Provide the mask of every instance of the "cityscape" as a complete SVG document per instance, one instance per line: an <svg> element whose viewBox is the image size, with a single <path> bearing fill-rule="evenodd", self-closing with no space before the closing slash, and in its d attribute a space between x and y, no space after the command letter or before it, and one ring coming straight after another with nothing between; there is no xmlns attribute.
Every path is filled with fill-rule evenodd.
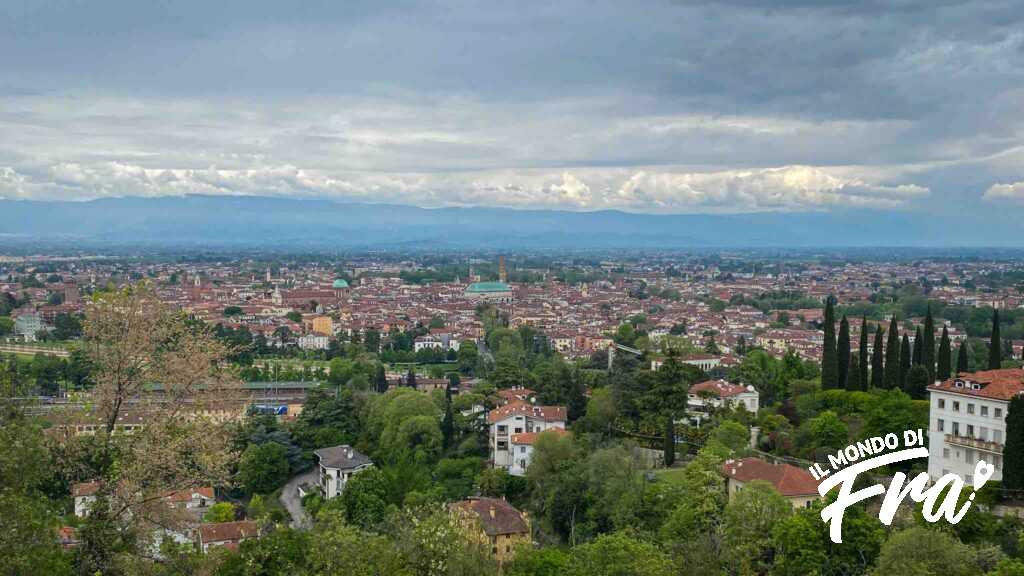
<svg viewBox="0 0 1024 576"><path fill-rule="evenodd" d="M1022 576L1024 569L1024 7L1019 0L857 2L845 0L571 0L501 4L459 0L348 2L46 0L0 3L0 576Z"/></svg>

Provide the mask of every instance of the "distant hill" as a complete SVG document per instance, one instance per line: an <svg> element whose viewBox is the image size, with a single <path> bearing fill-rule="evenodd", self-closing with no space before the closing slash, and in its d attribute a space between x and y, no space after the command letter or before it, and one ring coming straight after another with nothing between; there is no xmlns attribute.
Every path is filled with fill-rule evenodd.
<svg viewBox="0 0 1024 576"><path fill-rule="evenodd" d="M722 215L651 215L609 211L583 212L473 208L428 209L410 206L343 202L330 200L247 196L243 197L190 195L182 197L100 199L86 202L55 202L0 200L0 238L75 242L138 243L173 246L179 245L362 248L639 248L913 246L932 247L961 246L1022 246L1021 225L1011 221L960 222L938 221L920 214L906 212L844 211L821 213L765 213Z"/></svg>

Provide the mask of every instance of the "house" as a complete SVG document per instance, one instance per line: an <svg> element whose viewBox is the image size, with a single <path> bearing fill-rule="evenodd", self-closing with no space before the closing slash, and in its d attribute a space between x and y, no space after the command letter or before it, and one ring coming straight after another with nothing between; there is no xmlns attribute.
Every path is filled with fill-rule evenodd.
<svg viewBox="0 0 1024 576"><path fill-rule="evenodd" d="M519 400L515 400L503 406L498 407L488 413L487 419L490 430L489 437L489 451L494 468L511 469L515 459L511 449L511 435L538 432L553 428L566 429L566 408L562 406L538 406Z"/></svg>
<svg viewBox="0 0 1024 576"><path fill-rule="evenodd" d="M730 500L748 483L756 480L768 482L796 508L808 507L819 498L818 483L806 469L786 464L773 464L755 457L750 457L736 460L731 459L722 464L721 471L727 480L727 490Z"/></svg>
<svg viewBox="0 0 1024 576"><path fill-rule="evenodd" d="M74 501L74 512L76 516L82 518L87 516L96 499L96 494L99 490L100 484L97 480L91 482L74 484L72 490L72 494Z"/></svg>
<svg viewBox="0 0 1024 576"><path fill-rule="evenodd" d="M323 335L312 333L301 336L298 338L297 343L298 347L303 350L327 350L329 347L329 338Z"/></svg>
<svg viewBox="0 0 1024 576"><path fill-rule="evenodd" d="M540 432L528 432L512 435L510 443L511 456L512 462L508 470L509 474L516 476L525 476L528 467L532 459L533 447L537 439L542 433L546 433L562 435L568 434L567 431L561 428L550 428Z"/></svg>
<svg viewBox="0 0 1024 576"><path fill-rule="evenodd" d="M746 386L730 383L724 380L708 380L691 386L688 393L688 405L691 410L704 411L709 407L719 408L724 405L731 406L741 405L751 412L756 413L759 407L759 394L753 386Z"/></svg>
<svg viewBox="0 0 1024 576"><path fill-rule="evenodd" d="M166 494L165 499L171 507L190 510L209 507L215 503L214 489L208 486L185 490L171 491Z"/></svg>
<svg viewBox="0 0 1024 576"><path fill-rule="evenodd" d="M973 482L973 474L978 460L984 460L994 466L993 481L1001 480L1008 408L1011 399L1024 392L1024 369L1000 369L959 374L953 378L929 386L929 450L928 473L932 482L951 472L961 476L968 483Z"/></svg>
<svg viewBox="0 0 1024 576"><path fill-rule="evenodd" d="M211 547L224 546L235 550L241 542L248 539L258 537L258 525L253 521L246 520L221 523L200 524L197 531L199 539L198 543L200 548L204 552L208 552Z"/></svg>
<svg viewBox="0 0 1024 576"><path fill-rule="evenodd" d="M58 529L58 542L64 550L67 550L79 546L81 542L76 528L69 526L63 526Z"/></svg>
<svg viewBox="0 0 1024 576"><path fill-rule="evenodd" d="M482 497L472 497L466 500L450 504L450 509L456 520L470 531L481 542L488 544L492 555L500 564L513 559L518 546L531 543L530 523L527 514L521 512L502 499Z"/></svg>
<svg viewBox="0 0 1024 576"><path fill-rule="evenodd" d="M426 335L417 337L414 341L414 352L418 352L424 349L429 349L444 350L445 346L440 338L428 334Z"/></svg>
<svg viewBox="0 0 1024 576"><path fill-rule="evenodd" d="M20 336L27 342L36 342L38 333L47 329L40 315L35 313L21 313L15 317L14 322L13 332L16 336Z"/></svg>
<svg viewBox="0 0 1024 576"><path fill-rule="evenodd" d="M319 460L320 476L320 488L325 499L329 499L339 495L344 489L345 485L352 475L369 468L373 465L369 457L355 450L350 445L341 445L315 450L314 453Z"/></svg>

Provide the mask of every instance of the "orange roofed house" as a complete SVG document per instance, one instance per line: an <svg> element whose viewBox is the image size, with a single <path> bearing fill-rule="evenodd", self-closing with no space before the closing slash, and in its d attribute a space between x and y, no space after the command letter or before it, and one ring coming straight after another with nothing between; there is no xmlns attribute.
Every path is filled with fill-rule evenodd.
<svg viewBox="0 0 1024 576"><path fill-rule="evenodd" d="M538 406L519 400L514 400L489 412L487 418L489 429L489 445L491 460L495 469L501 468L522 476L528 463L526 456L535 437L520 436L520 443L517 451L513 453L513 440L516 435L532 434L551 429L566 429L566 408L562 406ZM526 461L517 463L517 459Z"/></svg>
<svg viewBox="0 0 1024 576"><path fill-rule="evenodd" d="M528 516L501 499L482 497L472 497L466 500L450 504L450 509L458 521L482 542L486 543L491 553L500 564L512 559L518 546L531 543L531 534Z"/></svg>
<svg viewBox="0 0 1024 576"><path fill-rule="evenodd" d="M754 481L764 481L769 483L796 508L809 507L819 496L817 489L818 483L806 469L786 464L772 464L758 458L750 457L742 459L728 460L722 464L721 470L727 480L727 489L730 500L748 483Z"/></svg>
<svg viewBox="0 0 1024 576"><path fill-rule="evenodd" d="M199 545L202 552L208 552L211 547L224 546L235 550L241 542L248 539L258 537L258 525L252 521L235 521L233 522L202 524L198 527Z"/></svg>
<svg viewBox="0 0 1024 576"><path fill-rule="evenodd" d="M931 480L935 481L951 471L972 484L976 463L981 459L994 466L993 481L999 481L1002 477L1004 443L1006 438L1006 419L1010 400L1024 392L1024 369L1000 369L959 374L953 378L929 386L929 450L928 473Z"/></svg>

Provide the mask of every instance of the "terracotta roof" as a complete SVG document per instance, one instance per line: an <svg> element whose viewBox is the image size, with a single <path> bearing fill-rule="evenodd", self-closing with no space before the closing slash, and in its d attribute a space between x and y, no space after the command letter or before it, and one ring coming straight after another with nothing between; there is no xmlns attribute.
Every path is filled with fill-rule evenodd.
<svg viewBox="0 0 1024 576"><path fill-rule="evenodd" d="M81 483L75 484L72 488L72 493L73 497L82 497L94 495L100 488L100 483L96 480L91 482Z"/></svg>
<svg viewBox="0 0 1024 576"><path fill-rule="evenodd" d="M515 415L521 415L528 416L550 422L566 421L566 408L562 406L537 406L518 400L497 408L489 412L488 417L488 423L494 423Z"/></svg>
<svg viewBox="0 0 1024 576"><path fill-rule="evenodd" d="M451 504L452 508L461 512L474 515L479 520L484 531L489 536L528 533L530 528L523 514L504 500L500 499L484 497L473 497L469 499Z"/></svg>
<svg viewBox="0 0 1024 576"><path fill-rule="evenodd" d="M709 380L692 385L689 390L689 394L697 394L700 392L714 392L719 398L726 398L736 396L749 390L744 386L730 383L724 380Z"/></svg>
<svg viewBox="0 0 1024 576"><path fill-rule="evenodd" d="M1024 369L1014 368L983 371L968 373L960 373L955 377L940 383L935 383L928 387L929 390L948 392L957 394L1008 401L1017 395L1024 391Z"/></svg>
<svg viewBox="0 0 1024 576"><path fill-rule="evenodd" d="M533 445L541 433L549 432L561 436L568 433L565 429L555 427L557 428L552 428L538 432L532 432L516 434L513 434L511 440L512 444L519 445Z"/></svg>
<svg viewBox="0 0 1024 576"><path fill-rule="evenodd" d="M797 496L818 495L817 488L818 484L807 470L786 464L772 464L757 458L749 457L737 460L729 460L722 464L721 470L727 477L744 483L756 480L768 481L781 494L788 497Z"/></svg>
<svg viewBox="0 0 1024 576"><path fill-rule="evenodd" d="M246 538L256 537L258 534L258 527L255 522L246 520L247 521L238 521L221 523L203 524L199 526L200 539L202 543L206 543L232 541L239 541Z"/></svg>
<svg viewBox="0 0 1024 576"><path fill-rule="evenodd" d="M214 499L214 489L211 487L201 487L187 490L172 491L168 492L165 496L166 499L172 502L184 502L192 500L194 494L198 494L207 499Z"/></svg>

